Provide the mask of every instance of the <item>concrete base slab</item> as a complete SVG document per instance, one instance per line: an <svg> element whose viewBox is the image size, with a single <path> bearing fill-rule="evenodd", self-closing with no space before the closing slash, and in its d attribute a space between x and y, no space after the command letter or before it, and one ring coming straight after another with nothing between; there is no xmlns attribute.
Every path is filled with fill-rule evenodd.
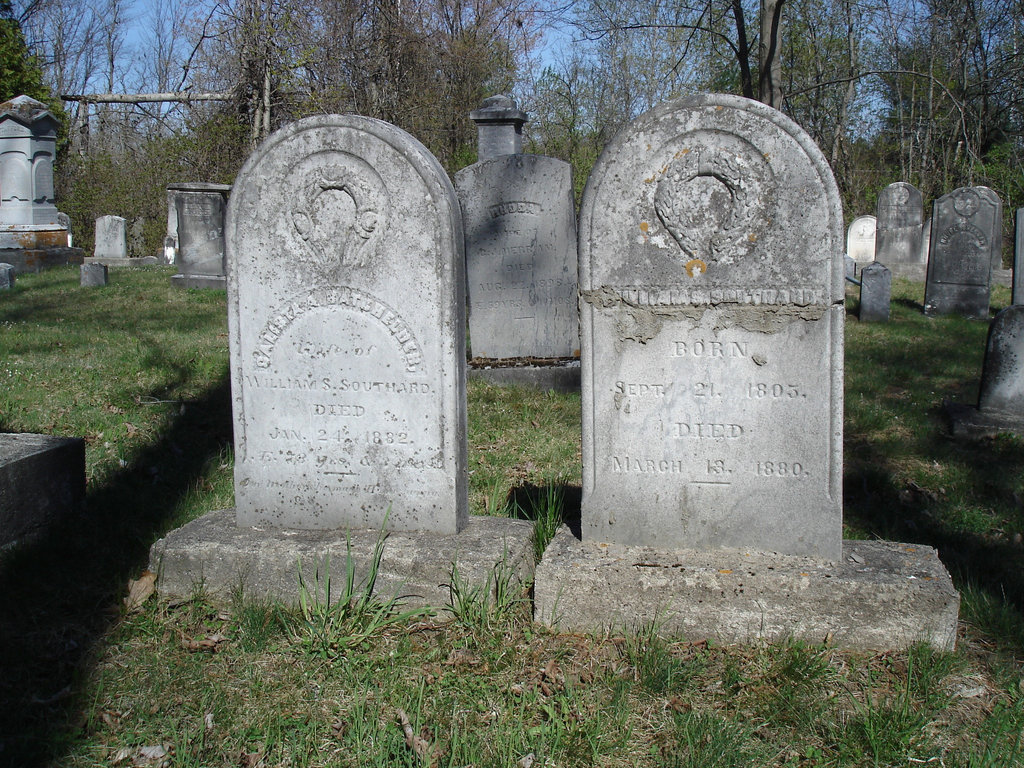
<svg viewBox="0 0 1024 768"><path fill-rule="evenodd" d="M61 247L50 247L46 248L0 249L0 262L14 265L16 274L38 273L45 269L59 266L83 264L84 252L81 248Z"/></svg>
<svg viewBox="0 0 1024 768"><path fill-rule="evenodd" d="M934 549L926 546L874 541L843 541L842 561L833 565L805 558L742 552L657 551L651 548L581 542L564 526L547 547L535 575L535 620L565 632L633 631L654 624L662 634L695 640L710 639L726 644L795 639L859 650L896 650L922 641L942 650L954 649L960 598Z"/></svg>
<svg viewBox="0 0 1024 768"><path fill-rule="evenodd" d="M972 406L948 403L945 407L950 420L952 433L955 437L971 439L981 439L994 437L999 434L1009 434L1024 438L1024 423L1018 415L1005 414L990 410L986 411Z"/></svg>
<svg viewBox="0 0 1024 768"><path fill-rule="evenodd" d="M6 434L0 434L0 550L22 544L44 533L46 529L69 515L80 512L83 507L85 495L85 463L84 440L80 438L68 438L39 434Z"/></svg>
<svg viewBox="0 0 1024 768"><path fill-rule="evenodd" d="M150 266L160 264L160 260L153 256L135 258L125 257L87 257L83 260L85 264L102 264L111 268L116 267L129 267Z"/></svg>
<svg viewBox="0 0 1024 768"><path fill-rule="evenodd" d="M211 289L226 290L226 276L200 275L177 274L171 277L171 284L176 287L184 289Z"/></svg>
<svg viewBox="0 0 1024 768"><path fill-rule="evenodd" d="M321 568L321 590L325 563L329 565L333 593L344 585L348 547L345 531L310 531L240 528L235 523L235 511L231 509L212 512L175 530L151 546L149 568L158 574L157 589L162 596L188 597L199 584L214 598L227 599L241 586L244 595L269 597L293 604L299 600L299 562L307 585L314 585L316 568ZM457 565L460 582L469 585L493 584L496 572L506 574L525 585L533 576L532 522L511 519L473 516L464 530L456 535L421 532L387 534L374 593L382 597L403 596L402 606L443 608L449 605L453 563ZM351 552L358 584L365 582L379 534L377 530L350 530Z"/></svg>
<svg viewBox="0 0 1024 768"><path fill-rule="evenodd" d="M581 372L579 361L564 365L548 366L487 367L481 368L473 367L467 368L467 378L481 380L501 386L514 385L531 387L547 391L551 390L561 392L580 392Z"/></svg>

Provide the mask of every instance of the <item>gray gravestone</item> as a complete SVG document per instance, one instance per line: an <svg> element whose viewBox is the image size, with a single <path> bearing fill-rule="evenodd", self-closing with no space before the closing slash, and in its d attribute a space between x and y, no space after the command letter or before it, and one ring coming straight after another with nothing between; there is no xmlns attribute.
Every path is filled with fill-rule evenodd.
<svg viewBox="0 0 1024 768"><path fill-rule="evenodd" d="M990 325L984 362L977 408L954 405L950 406L954 434L972 437L984 437L1006 432L1024 436L1024 305L1012 305L998 313Z"/></svg>
<svg viewBox="0 0 1024 768"><path fill-rule="evenodd" d="M83 287L93 287L104 286L108 284L108 269L107 265L99 263L88 263L80 266L80 285Z"/></svg>
<svg viewBox="0 0 1024 768"><path fill-rule="evenodd" d="M921 192L906 182L897 182L886 187L879 195L877 203L875 260L889 267L894 275L919 280L924 278L924 264L921 260L921 237L923 213Z"/></svg>
<svg viewBox="0 0 1024 768"><path fill-rule="evenodd" d="M846 279L853 282L856 278L857 270L857 263L853 258L848 255L844 255L843 264L844 262L844 274Z"/></svg>
<svg viewBox="0 0 1024 768"><path fill-rule="evenodd" d="M1024 304L1024 208L1017 208L1015 219L1015 246L1013 268L1012 297L1012 303L1016 305Z"/></svg>
<svg viewBox="0 0 1024 768"><path fill-rule="evenodd" d="M857 264L861 268L875 261L876 216L858 216L851 224L847 233L847 253Z"/></svg>
<svg viewBox="0 0 1024 768"><path fill-rule="evenodd" d="M230 185L216 184L174 184L168 186L168 195L172 196L176 219L177 256L175 260L180 273L172 277L172 284L190 288L224 288L226 283L226 272L224 230L224 217Z"/></svg>
<svg viewBox="0 0 1024 768"><path fill-rule="evenodd" d="M933 205L932 232L926 284L924 310L927 315L959 314L972 318L988 318L992 264L999 258L1001 242L1001 202L993 191L985 187L963 187L936 200Z"/></svg>
<svg viewBox="0 0 1024 768"><path fill-rule="evenodd" d="M1016 418L1024 429L1024 306L1012 306L1003 310L993 319L988 338L980 390L978 408L984 412L993 412Z"/></svg>
<svg viewBox="0 0 1024 768"><path fill-rule="evenodd" d="M239 525L321 529L386 526L391 530L423 530L454 534L467 523L464 259L459 207L452 185L434 157L410 135L387 123L363 117L330 115L306 118L275 133L250 157L238 176L227 211L229 317L235 445L235 498Z"/></svg>
<svg viewBox="0 0 1024 768"><path fill-rule="evenodd" d="M0 290L5 290L13 288L15 284L15 277L16 271L13 265L5 263L0 263Z"/></svg>
<svg viewBox="0 0 1024 768"><path fill-rule="evenodd" d="M465 232L471 352L475 358L569 357L578 354L577 266L575 213L570 164L551 157L518 154L501 156L468 167L456 173L455 184L462 208Z"/></svg>
<svg viewBox="0 0 1024 768"><path fill-rule="evenodd" d="M779 111L735 96L707 95L667 103L636 119L612 141L594 167L581 208L580 243L583 433L582 542L565 525L556 533L535 570L535 620L575 633L631 629L731 643L798 638L852 648L903 648L920 641L948 651L955 644L959 598L934 549L890 542L841 542L844 288L844 237L840 197L828 164L811 138Z"/></svg>
<svg viewBox="0 0 1024 768"><path fill-rule="evenodd" d="M861 271L860 301L859 318L861 322L887 322L890 317L891 289L892 276L890 270L879 262L864 267Z"/></svg>
<svg viewBox="0 0 1024 768"><path fill-rule="evenodd" d="M836 560L841 550L842 478L844 236L840 198L829 166L814 143L794 122L764 105L733 96L707 95L666 103L634 121L605 149L588 182L580 215L580 260L583 428L583 540L704 550L743 548Z"/></svg>
<svg viewBox="0 0 1024 768"><path fill-rule="evenodd" d="M519 109L514 99L505 95L497 95L485 99L480 109L470 111L470 117L478 127L478 162L507 154L520 154L522 145L522 128L527 119L526 113Z"/></svg>
<svg viewBox="0 0 1024 768"><path fill-rule="evenodd" d="M126 223L123 217L107 215L96 218L95 226L95 241L93 258L127 259L126 228Z"/></svg>

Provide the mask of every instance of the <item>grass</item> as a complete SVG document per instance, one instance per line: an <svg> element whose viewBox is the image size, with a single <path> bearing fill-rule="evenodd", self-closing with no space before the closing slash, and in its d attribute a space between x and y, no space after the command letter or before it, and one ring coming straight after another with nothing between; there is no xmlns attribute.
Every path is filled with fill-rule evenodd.
<svg viewBox="0 0 1024 768"><path fill-rule="evenodd" d="M290 608L239 593L229 606L215 605L200 592L184 602L147 602L139 612L127 612L120 601L144 565L149 544L169 529L212 508L231 505L231 432L224 293L173 290L167 269L112 271L110 287L80 290L75 269L20 276L15 291L0 295L0 426L5 430L84 435L87 450L88 512L45 540L11 554L0 568L0 765L25 766L519 766L611 766L655 768L686 766L778 766L788 768L928 765L969 768L1024 765L1024 442L1005 438L967 445L948 439L941 411L945 400L975 401L987 324L920 315L920 287L897 281L891 323L861 326L851 313L846 330L846 536L891 538L937 546L963 594L959 649L948 655L918 646L902 653L852 653L796 643L721 648L697 638L663 638L651 627L634 635L561 636L531 622L529 602L496 570L491 586L502 597L491 603L453 572L453 620L422 616L395 621L354 580L333 588L347 596L337 609L322 597L327 584L308 583L306 607ZM470 494L473 512L535 519L538 556L560 521L579 509L579 398L469 383ZM992 304L1005 306L1008 292L998 289Z"/></svg>

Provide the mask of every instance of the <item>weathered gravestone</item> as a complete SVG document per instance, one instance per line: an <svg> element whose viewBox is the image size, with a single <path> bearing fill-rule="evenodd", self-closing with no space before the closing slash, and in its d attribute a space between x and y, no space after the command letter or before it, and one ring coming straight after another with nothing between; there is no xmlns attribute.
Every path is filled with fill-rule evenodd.
<svg viewBox="0 0 1024 768"><path fill-rule="evenodd" d="M921 259L921 238L923 214L921 193L916 187L904 182L897 182L886 187L879 194L876 211L876 233L875 260L887 266L894 275L919 281L924 279L925 264Z"/></svg>
<svg viewBox="0 0 1024 768"><path fill-rule="evenodd" d="M575 214L570 164L551 157L518 154L505 155L472 165L456 173L455 181L464 217L469 307L470 344L474 358L557 358L578 355L578 329Z"/></svg>
<svg viewBox="0 0 1024 768"><path fill-rule="evenodd" d="M1001 242L1001 202L993 191L985 187L963 187L936 200L933 207L932 232L925 295L924 310L927 315L959 314L972 318L988 318L992 263L999 258Z"/></svg>
<svg viewBox="0 0 1024 768"><path fill-rule="evenodd" d="M876 216L869 216L857 217L850 225L847 234L847 253L857 264L861 268L875 261Z"/></svg>
<svg viewBox="0 0 1024 768"><path fill-rule="evenodd" d="M171 277L172 284L184 288L217 288L222 289L226 287L226 269L224 227L224 218L230 185L198 184L172 184L167 187L169 200L173 204L176 223L174 230L176 234L176 263L180 273Z"/></svg>
<svg viewBox="0 0 1024 768"><path fill-rule="evenodd" d="M1017 208L1015 219L1015 243L1012 285L1012 303L1016 305L1024 304L1024 208Z"/></svg>
<svg viewBox="0 0 1024 768"><path fill-rule="evenodd" d="M241 171L232 197L228 241L231 257L229 311L236 447L235 474L236 508L240 524L299 528L380 527L386 518L390 530L430 530L456 534L467 522L466 485L464 283L457 202L432 156L410 137L385 124L339 117L299 121L262 146Z"/></svg>
<svg viewBox="0 0 1024 768"><path fill-rule="evenodd" d="M838 560L841 546L841 455L844 243L840 203L831 172L805 134L777 113L744 100L720 96L695 99L656 110L619 136L591 176L581 213L580 263L583 384L583 532L586 539L636 544L701 548L742 547Z"/></svg>
<svg viewBox="0 0 1024 768"><path fill-rule="evenodd" d="M856 647L900 646L920 638L948 648L955 637L957 597L933 550L918 547L911 556L894 543L842 543L842 477L844 237L840 199L829 166L811 138L780 112L737 96L707 95L667 103L638 118L608 145L588 180L580 215L580 256L583 465L582 542L563 527L536 568L535 609L538 619L573 631L650 623L693 639L712 636L724 642L796 636ZM908 577L918 569L942 584L908 585Z"/></svg>
<svg viewBox="0 0 1024 768"><path fill-rule="evenodd" d="M4 263L0 263L0 290L10 289L14 287L16 278L15 276L16 272L14 265Z"/></svg>
<svg viewBox="0 0 1024 768"><path fill-rule="evenodd" d="M105 215L97 218L95 222L95 233L94 254L92 258L101 259L123 260L128 258L126 235L126 220L121 216Z"/></svg>
<svg viewBox="0 0 1024 768"><path fill-rule="evenodd" d="M163 565L162 590L171 594L187 590L199 576L217 592L227 592L241 577L252 590L294 599L296 559L311 565L333 551L331 562L342 578L348 556L367 568L380 529L390 531L377 588L434 605L445 603L453 561L468 582L482 581L505 558L513 569L529 571L529 522L467 517L464 267L458 201L443 169L419 142L393 125L363 117L330 115L304 119L275 133L249 158L236 179L227 214L229 332L235 445L235 526L226 512L212 513L155 544L151 558Z"/></svg>
<svg viewBox="0 0 1024 768"><path fill-rule="evenodd" d="M977 408L954 405L950 406L954 434L973 438L991 436L1003 432L1024 436L1024 305L1012 305L998 313L992 322L989 330Z"/></svg>
<svg viewBox="0 0 1024 768"><path fill-rule="evenodd" d="M80 285L83 287L97 287L107 285L109 281L107 265L99 263L90 263L81 265L80 270Z"/></svg>
<svg viewBox="0 0 1024 768"><path fill-rule="evenodd" d="M880 263L875 263L865 267L861 272L859 320L863 322L886 322L890 319L891 287L892 276L889 269Z"/></svg>
<svg viewBox="0 0 1024 768"><path fill-rule="evenodd" d="M919 263L926 269L930 251L931 229L932 217L930 216L922 223L920 252L918 259Z"/></svg>

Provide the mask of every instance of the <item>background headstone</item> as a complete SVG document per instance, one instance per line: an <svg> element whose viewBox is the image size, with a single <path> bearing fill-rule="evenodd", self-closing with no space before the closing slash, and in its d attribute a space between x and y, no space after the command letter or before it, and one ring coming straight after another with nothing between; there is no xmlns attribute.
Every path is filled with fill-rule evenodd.
<svg viewBox="0 0 1024 768"><path fill-rule="evenodd" d="M875 244L876 216L859 216L851 223L847 235L847 254L862 268L875 260Z"/></svg>
<svg viewBox="0 0 1024 768"><path fill-rule="evenodd" d="M933 205L932 230L925 296L924 312L929 315L959 314L972 318L988 318L992 264L999 258L1002 236L1001 203L997 195L986 187L962 187L936 200Z"/></svg>
<svg viewBox="0 0 1024 768"><path fill-rule="evenodd" d="M127 259L126 224L124 217L108 215L97 218L95 224L95 242L93 258Z"/></svg>
<svg viewBox="0 0 1024 768"><path fill-rule="evenodd" d="M81 265L80 270L80 285L83 287L91 287L104 286L108 284L108 269L107 265L99 263L90 263Z"/></svg>
<svg viewBox="0 0 1024 768"><path fill-rule="evenodd" d="M481 107L470 112L470 117L478 126L478 162L507 154L517 154L521 152L522 144L522 128L527 119L526 113L519 109L514 99L505 95L497 95L485 99Z"/></svg>
<svg viewBox="0 0 1024 768"><path fill-rule="evenodd" d="M978 403L979 411L994 412L1017 418L1024 429L1024 306L1012 306L1003 310L994 318L989 331Z"/></svg>
<svg viewBox="0 0 1024 768"><path fill-rule="evenodd" d="M930 251L931 229L932 217L930 216L923 222L921 233L921 245L918 262L926 269Z"/></svg>
<svg viewBox="0 0 1024 768"><path fill-rule="evenodd" d="M580 214L580 261L583 429L583 541L703 550L744 549L837 560L841 550L844 276L845 233L838 190L826 160L806 133L782 114L759 103L733 96L707 95L667 103L638 118L605 149L588 182Z"/></svg>
<svg viewBox="0 0 1024 768"><path fill-rule="evenodd" d="M1024 208L1017 208L1015 218L1015 246L1012 283L1012 303L1016 305L1024 304Z"/></svg>
<svg viewBox="0 0 1024 768"><path fill-rule="evenodd" d="M923 214L921 193L916 187L904 182L897 182L886 187L879 193L876 212L876 235L875 260L887 266L895 276L919 280L924 279L924 263L921 259L921 235Z"/></svg>
<svg viewBox="0 0 1024 768"><path fill-rule="evenodd" d="M6 290L14 287L15 283L15 275L16 271L13 265L5 263L0 263L0 290Z"/></svg>
<svg viewBox="0 0 1024 768"><path fill-rule="evenodd" d="M1005 432L1024 436L1024 305L1011 305L997 314L989 328L977 408L954 404L948 408L952 417L954 434L970 437L983 437Z"/></svg>
<svg viewBox="0 0 1024 768"><path fill-rule="evenodd" d="M331 115L306 118L274 133L247 161L237 178L228 208L229 317L235 448L235 495L238 525L323 529L386 526L390 529L454 533L467 524L465 372L465 280L461 219L453 187L435 158L410 135L386 123L364 117Z"/></svg>
<svg viewBox="0 0 1024 768"><path fill-rule="evenodd" d="M859 319L863 322L887 322L890 318L891 290L891 282L892 278L890 270L879 262L865 267L861 270L860 302Z"/></svg>
<svg viewBox="0 0 1024 768"><path fill-rule="evenodd" d="M844 255L843 264L844 262L844 273L846 279L852 281L856 279L857 271L857 263L853 258L848 255Z"/></svg>
<svg viewBox="0 0 1024 768"><path fill-rule="evenodd" d="M577 264L575 211L570 164L548 156L506 155L472 165L456 173L455 184L462 208L465 232L471 354L476 358L571 357L578 353Z"/></svg>
<svg viewBox="0 0 1024 768"><path fill-rule="evenodd" d="M176 219L177 254L175 259L180 273L172 277L172 283L182 287L197 288L201 287L224 288L226 283L226 270L224 228L224 217L230 186L217 184L174 184L168 186L168 194L173 196Z"/></svg>

